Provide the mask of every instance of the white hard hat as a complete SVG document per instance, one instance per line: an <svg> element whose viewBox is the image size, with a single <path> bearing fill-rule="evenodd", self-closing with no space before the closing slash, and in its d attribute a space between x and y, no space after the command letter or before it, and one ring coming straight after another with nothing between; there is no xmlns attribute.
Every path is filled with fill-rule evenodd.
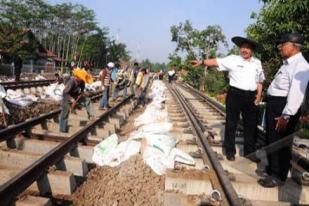
<svg viewBox="0 0 309 206"><path fill-rule="evenodd" d="M110 62L106 65L110 68L112 68L116 65L112 62Z"/></svg>

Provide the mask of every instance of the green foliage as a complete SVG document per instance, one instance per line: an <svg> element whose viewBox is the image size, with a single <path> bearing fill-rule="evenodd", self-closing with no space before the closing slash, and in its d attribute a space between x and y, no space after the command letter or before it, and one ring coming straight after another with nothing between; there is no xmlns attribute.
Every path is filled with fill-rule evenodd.
<svg viewBox="0 0 309 206"><path fill-rule="evenodd" d="M107 50L108 49L107 55L107 59L110 61L115 62L119 61L121 59L125 60L126 62L129 58L129 54L127 50L126 49L126 45L122 43L118 43L114 40L110 41L108 44Z"/></svg>
<svg viewBox="0 0 309 206"><path fill-rule="evenodd" d="M227 74L223 72L218 71L215 69L210 69L208 70L208 74L206 77L206 91L210 93L211 94L219 94L224 93L227 91L228 87L228 81Z"/></svg>
<svg viewBox="0 0 309 206"><path fill-rule="evenodd" d="M107 35L107 31L103 29L97 28L95 33L92 34L86 38L81 38L80 42L84 42L84 44L80 45L78 48L78 53L83 53L82 58L87 60L91 62L95 62L97 64L94 66L98 67L98 66L107 64L106 56L102 56L107 53L107 47L105 46L107 39L108 41ZM99 46L97 45L101 45L101 47Z"/></svg>
<svg viewBox="0 0 309 206"><path fill-rule="evenodd" d="M18 56L18 55L23 58L30 57L35 57L37 54L38 56L38 52L35 48L37 47L37 42L34 38L33 36L28 30L24 30L14 26L8 23L1 23L0 21L0 53L1 53L11 60L15 57L13 56Z"/></svg>
<svg viewBox="0 0 309 206"><path fill-rule="evenodd" d="M161 70L165 72L167 71L167 67L165 63L153 63L151 66L151 71L156 73L160 71Z"/></svg>
<svg viewBox="0 0 309 206"><path fill-rule="evenodd" d="M105 28L100 28L95 20L95 15L94 11L80 4L64 3L52 5L43 0L0 0L0 26L7 24L21 30L26 29L30 29L35 36L36 39L47 49L55 53L58 57L66 60L69 62L74 59L74 56L78 56L77 61L91 61L97 66L103 66L108 61L118 61L119 58L128 59L129 55L125 45L114 41L108 38L108 30ZM0 49L7 41L11 41L7 38L3 38L0 42ZM19 49L21 52L23 49Z"/></svg>
<svg viewBox="0 0 309 206"><path fill-rule="evenodd" d="M187 76L184 77L184 80L191 85L196 88L199 89L200 85L201 78L205 77L204 76L204 69L202 68L197 68L193 69L189 67L187 67L191 69L188 69L188 73Z"/></svg>
<svg viewBox="0 0 309 206"><path fill-rule="evenodd" d="M169 58L170 62L169 60L168 67L172 67L177 69L175 70L179 69L178 70L182 68L182 61L181 57L176 54L178 53L172 53L174 54L170 54L168 58Z"/></svg>
<svg viewBox="0 0 309 206"><path fill-rule="evenodd" d="M215 71L212 71L207 74L203 68L192 68L189 61L201 58L212 58L217 56L217 51L220 44L223 44L226 48L227 44L226 39L220 26L216 25L212 26L207 26L207 28L202 30L198 30L193 28L190 22L188 20L183 23L181 23L177 26L172 26L170 30L172 35L172 41L177 43L176 49L174 54L170 54L169 59L170 59L169 66L177 68L179 70L184 70L188 71L187 76L183 79L195 87L199 89L204 91L206 90L210 92L219 93L224 90L227 84L223 74ZM187 54L183 60L178 54L179 51L185 52Z"/></svg>
<svg viewBox="0 0 309 206"><path fill-rule="evenodd" d="M247 28L247 32L248 36L260 43L262 45L262 49L260 50L260 54L267 80L268 84L273 78L273 74L274 75L281 64L281 59L278 54L278 51L275 44L275 40L279 38L281 34L294 32L298 32L303 34L305 38L305 41L303 53L308 57L309 55L309 9L309 1L296 0L263 0L264 5L259 14L252 14L251 16L256 19L256 23L252 24Z"/></svg>
<svg viewBox="0 0 309 206"><path fill-rule="evenodd" d="M167 65L166 67L165 63L156 63L158 62L154 63L152 62L148 59L144 59L140 64L141 67L144 68L148 69L152 72L155 72L156 73L160 71L161 70L165 72L167 71Z"/></svg>
<svg viewBox="0 0 309 206"><path fill-rule="evenodd" d="M181 23L177 26L171 26L171 29L170 29L172 37L172 41L177 43L177 46L175 50L176 54L179 51L185 51L189 57L194 59L199 57L206 58L215 56L217 50L219 45L222 44L227 47L226 39L220 26L216 25L212 26L208 26L207 28L200 31L193 28L190 22L187 20L183 23Z"/></svg>

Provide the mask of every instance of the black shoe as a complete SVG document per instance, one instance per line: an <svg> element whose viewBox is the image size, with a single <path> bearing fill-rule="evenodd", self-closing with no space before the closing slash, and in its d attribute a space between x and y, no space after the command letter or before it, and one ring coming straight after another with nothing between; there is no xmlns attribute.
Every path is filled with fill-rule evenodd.
<svg viewBox="0 0 309 206"><path fill-rule="evenodd" d="M280 180L274 177L270 176L267 177L262 179L257 180L259 181L257 182L262 186L266 188L271 188L279 186L281 186L285 183Z"/></svg>
<svg viewBox="0 0 309 206"><path fill-rule="evenodd" d="M226 156L227 160L231 161L235 161L235 156L233 155L228 155Z"/></svg>

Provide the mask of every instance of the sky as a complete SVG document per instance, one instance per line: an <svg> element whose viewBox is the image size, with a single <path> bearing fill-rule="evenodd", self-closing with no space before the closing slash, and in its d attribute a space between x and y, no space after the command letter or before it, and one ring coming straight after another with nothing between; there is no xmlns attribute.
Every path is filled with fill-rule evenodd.
<svg viewBox="0 0 309 206"><path fill-rule="evenodd" d="M219 25L223 30L223 32L227 38L230 49L232 46L230 39L234 36L245 36L245 30L248 25L255 22L249 17L253 11L258 13L262 5L259 0L48 0L52 4L65 2L69 2L81 4L95 11L96 19L100 26L108 27L111 37L126 44L131 56L139 61L148 58L151 62L167 63L169 54L174 52L177 43L171 41L170 27L186 20L188 20L192 23L193 27L200 30L204 29L209 25ZM222 49L223 54L225 49Z"/></svg>

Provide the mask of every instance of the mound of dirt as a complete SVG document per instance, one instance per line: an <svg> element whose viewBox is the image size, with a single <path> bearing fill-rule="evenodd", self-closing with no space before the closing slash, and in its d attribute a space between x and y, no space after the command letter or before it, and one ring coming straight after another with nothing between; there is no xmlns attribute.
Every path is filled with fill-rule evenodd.
<svg viewBox="0 0 309 206"><path fill-rule="evenodd" d="M159 176L154 173L151 168L144 164L141 155L137 155L124 162L119 166L114 168L108 167L98 167L94 169L88 174L87 181L80 186L73 195L73 205L82 206L98 205L111 206L140 206L144 205L151 206L158 206L163 205L163 200L164 184L165 180L164 176Z"/></svg>

